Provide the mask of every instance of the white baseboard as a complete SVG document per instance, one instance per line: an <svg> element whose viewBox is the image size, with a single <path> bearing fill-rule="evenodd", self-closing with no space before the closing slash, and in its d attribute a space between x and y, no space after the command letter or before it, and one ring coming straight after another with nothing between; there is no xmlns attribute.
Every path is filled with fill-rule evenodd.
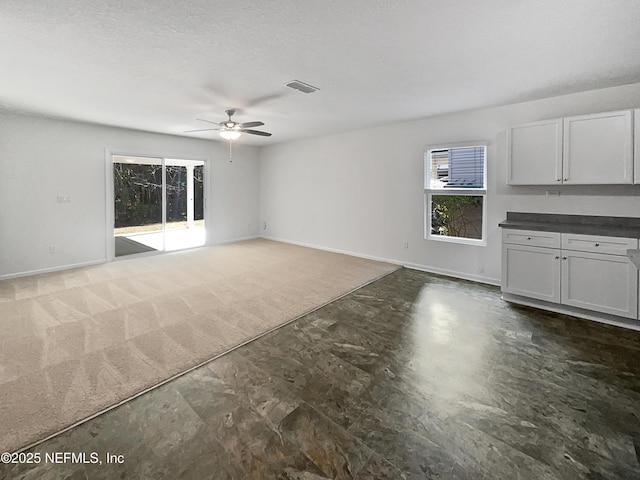
<svg viewBox="0 0 640 480"><path fill-rule="evenodd" d="M399 265L403 265L403 263L399 261L391 259L375 256L360 253L346 250L339 249L301 242L298 242L280 238L267 236L263 236L260 238L306 247L336 253L344 254L357 257L389 263Z"/></svg>
<svg viewBox="0 0 640 480"><path fill-rule="evenodd" d="M221 245L238 242L243 241L256 239L261 238L258 234L253 236L241 237L237 238L224 240L217 242L213 242L209 244L205 245L206 246L212 246Z"/></svg>
<svg viewBox="0 0 640 480"><path fill-rule="evenodd" d="M96 260L52 267L8 274L0 275L0 280L4 280L9 279L23 277L40 274L49 273L66 270L83 267L106 263L108 261L105 259L99 259L101 260Z"/></svg>
<svg viewBox="0 0 640 480"><path fill-rule="evenodd" d="M4 280L40 274L49 273L77 268L107 263L107 258L96 260L91 261L69 264L46 268L0 275L0 280ZM257 235L252 236L241 237L208 244L203 247L214 246L261 238ZM134 255L130 255L116 258L112 261L119 261L138 258L148 255L148 254ZM171 252L156 252L156 254L169 253L174 253L173 251ZM175 252L185 251L183 250L177 250Z"/></svg>
<svg viewBox="0 0 640 480"><path fill-rule="evenodd" d="M487 284L495 286L500 286L502 282L498 279L492 279L492 278L468 274L467 273L433 267L410 263L402 265L407 268L417 270L424 271L430 273L446 276L467 280L479 283Z"/></svg>
<svg viewBox="0 0 640 480"><path fill-rule="evenodd" d="M293 241L276 237L266 236L260 238L286 243L337 253L378 261L399 265L407 268L461 279L498 286L500 286L500 280L474 275L464 273L425 265L404 262L400 260L381 257L345 250L322 246L314 244Z"/></svg>
<svg viewBox="0 0 640 480"><path fill-rule="evenodd" d="M393 264L416 270L488 284L500 286L500 281L495 279L455 271L433 267L426 265L404 262L400 260L370 255L352 251L332 248L314 244L293 241L275 237L255 235L254 236L240 237L211 243L204 246L212 246L221 245L261 238L321 250L353 256L361 258ZM94 265L102 263L106 263L106 259L66 265L11 274L1 275L0 280L52 272Z"/></svg>

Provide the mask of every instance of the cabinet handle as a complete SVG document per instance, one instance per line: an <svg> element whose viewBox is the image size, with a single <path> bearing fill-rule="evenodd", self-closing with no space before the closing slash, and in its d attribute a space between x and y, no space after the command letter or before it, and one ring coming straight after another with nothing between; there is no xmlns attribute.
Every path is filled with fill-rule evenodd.
<svg viewBox="0 0 640 480"><path fill-rule="evenodd" d="M562 260L567 260L567 257L565 256L561 257L564 259Z"/></svg>
<svg viewBox="0 0 640 480"><path fill-rule="evenodd" d="M557 178L557 180L559 183L562 179L561 178Z"/></svg>
<svg viewBox="0 0 640 480"><path fill-rule="evenodd" d="M568 181L569 179L568 178L564 178L564 181Z"/></svg>
<svg viewBox="0 0 640 480"><path fill-rule="evenodd" d="M601 245L599 243L595 243L595 247L599 247Z"/></svg>
<svg viewBox="0 0 640 480"><path fill-rule="evenodd" d="M555 259L559 259L560 257L559 256L555 256Z"/></svg>
<svg viewBox="0 0 640 480"><path fill-rule="evenodd" d="M531 240L531 237L527 237L527 240Z"/></svg>

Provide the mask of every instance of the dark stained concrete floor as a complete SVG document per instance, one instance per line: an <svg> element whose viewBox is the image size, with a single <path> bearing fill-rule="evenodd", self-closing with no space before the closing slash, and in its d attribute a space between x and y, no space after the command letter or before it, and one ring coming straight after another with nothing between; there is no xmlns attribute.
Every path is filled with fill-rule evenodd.
<svg viewBox="0 0 640 480"><path fill-rule="evenodd" d="M510 305L500 300L499 288L402 269L171 382L25 452L42 455L37 465L0 465L0 478L49 479L181 478L188 479L537 479L640 479L640 333L565 316ZM45 463L46 452L97 454L102 464ZM106 452L124 456L124 464L106 464Z"/></svg>

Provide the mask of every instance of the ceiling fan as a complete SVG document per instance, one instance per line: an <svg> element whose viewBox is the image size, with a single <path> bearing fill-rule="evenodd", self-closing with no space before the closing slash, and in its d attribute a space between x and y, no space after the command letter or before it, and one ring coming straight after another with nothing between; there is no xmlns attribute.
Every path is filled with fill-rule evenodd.
<svg viewBox="0 0 640 480"><path fill-rule="evenodd" d="M240 137L243 133L268 137L273 134L263 131L253 130L252 127L256 127L264 125L264 122L256 121L241 123L233 121L231 117L235 114L235 109L230 109L225 111L228 116L227 120L217 123L202 119L197 119L197 120L213 124L219 126L216 128L211 128L186 131L182 133L188 133L206 131L218 131L223 138L227 140L234 140Z"/></svg>

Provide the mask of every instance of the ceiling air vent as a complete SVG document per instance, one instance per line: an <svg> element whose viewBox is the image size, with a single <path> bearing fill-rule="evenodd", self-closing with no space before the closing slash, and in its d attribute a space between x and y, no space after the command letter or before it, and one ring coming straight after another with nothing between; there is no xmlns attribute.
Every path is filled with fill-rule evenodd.
<svg viewBox="0 0 640 480"><path fill-rule="evenodd" d="M319 89L315 87L297 80L293 80L285 84L286 86L304 93L312 93L318 90L320 90Z"/></svg>

